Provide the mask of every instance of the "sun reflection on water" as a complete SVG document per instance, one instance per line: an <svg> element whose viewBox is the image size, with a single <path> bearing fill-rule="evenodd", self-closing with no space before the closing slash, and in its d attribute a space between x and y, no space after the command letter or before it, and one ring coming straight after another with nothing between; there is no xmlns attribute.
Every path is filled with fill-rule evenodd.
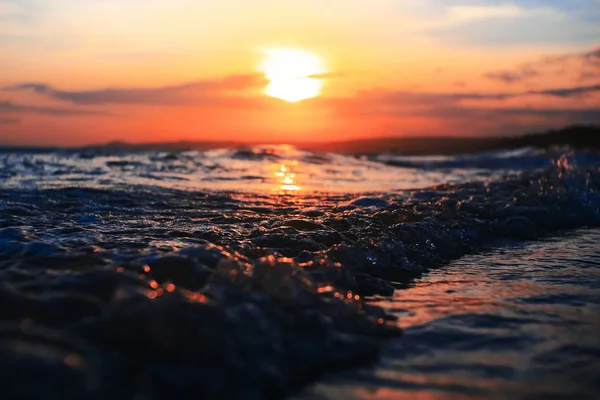
<svg viewBox="0 0 600 400"><path fill-rule="evenodd" d="M291 167L287 165L281 164L277 172L275 172L280 190L287 192L296 192L300 190L300 187L296 183L296 178L297 176L295 172L293 172ZM297 162L293 163L297 167Z"/></svg>

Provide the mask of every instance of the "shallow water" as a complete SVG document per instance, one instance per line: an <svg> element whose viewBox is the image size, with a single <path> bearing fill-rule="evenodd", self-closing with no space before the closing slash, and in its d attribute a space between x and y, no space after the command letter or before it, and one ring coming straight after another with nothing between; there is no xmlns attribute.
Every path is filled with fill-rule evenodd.
<svg viewBox="0 0 600 400"><path fill-rule="evenodd" d="M0 157L0 371L0 392L8 398L89 399L145 399L198 398L235 400L281 398L328 372L375 361L380 354L387 360L406 357L394 349L396 343L412 343L427 353L446 338L458 338L451 328L442 325L411 335L419 319L426 320L419 301L402 313L393 302L370 303L364 299L371 296L390 296L423 276L453 279L453 270L471 271L468 262L431 272L469 254L517 240L527 242L559 231L600 226L600 156L588 152L523 150L455 157L356 156L301 152L285 146L196 152L119 152L104 150L2 150ZM432 285L430 314L434 325L454 294L470 286L459 279L443 287ZM530 352L500 326L497 346ZM390 366L390 377L376 384L396 390L401 376ZM460 366L445 367L441 363L438 377L451 383ZM478 269L477 278L494 286L496 269ZM400 335L403 326L408 334L380 352L386 339ZM592 282L593 270L573 266L572 270ZM519 248L507 247L507 254L522 261ZM534 302L519 305L534 314L540 305ZM548 358L547 368L563 368L561 362ZM586 308L595 306L593 295L581 300ZM547 290L563 290L560 282L549 282ZM364 389L370 387L368 378L355 381ZM468 347L452 349L457 354L470 354ZM503 324L505 320L492 318L484 324ZM550 281L552 270L538 274ZM545 322L535 314L531 321ZM461 326L475 319L454 323ZM450 384L445 393L454 393Z"/></svg>
<svg viewBox="0 0 600 400"><path fill-rule="evenodd" d="M525 245L511 245L474 256L467 256L440 270L432 271L416 281L410 288L397 291L393 299L374 302L399 317L398 325L405 329L403 337L389 342L382 353L382 360L375 367L334 377L309 389L302 398L343 399L379 399L492 398L505 399L562 398L594 399L600 397L600 230L578 232Z"/></svg>

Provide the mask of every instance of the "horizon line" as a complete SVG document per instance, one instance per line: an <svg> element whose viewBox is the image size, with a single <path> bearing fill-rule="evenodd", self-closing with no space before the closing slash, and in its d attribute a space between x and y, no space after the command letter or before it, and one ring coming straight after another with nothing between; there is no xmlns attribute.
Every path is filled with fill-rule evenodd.
<svg viewBox="0 0 600 400"><path fill-rule="evenodd" d="M23 148L42 149L46 148L67 149L100 148L110 148L111 146L138 147L146 147L166 145L195 145L204 144L208 145L215 144L225 145L222 147L212 147L212 149L241 147L250 146L315 146L315 147L328 145L345 144L364 142L375 143L388 140L401 141L419 140L466 141L480 142L510 140L515 140L532 136L539 136L572 129L591 128L600 129L600 124L575 124L549 129L544 131L530 132L526 132L516 136L499 136L487 137L465 136L380 136L373 138L360 138L344 140L324 141L300 141L277 142L265 141L221 140L181 140L146 142L129 142L122 140L116 140L100 143L77 145L43 144L39 145L33 144L0 143L0 148Z"/></svg>

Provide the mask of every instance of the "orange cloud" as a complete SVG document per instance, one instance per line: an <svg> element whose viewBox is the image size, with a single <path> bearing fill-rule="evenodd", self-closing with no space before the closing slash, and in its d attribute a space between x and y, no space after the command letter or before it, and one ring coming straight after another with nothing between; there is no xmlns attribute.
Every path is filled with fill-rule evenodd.
<svg viewBox="0 0 600 400"><path fill-rule="evenodd" d="M223 96L224 92L250 89L265 86L264 76L257 74L246 75L230 76L220 79L185 83L178 85L149 88L108 88L77 91L60 90L43 83L23 83L7 87L5 90L19 91L27 90L56 99L77 104L93 105L110 104L131 104L164 105L169 106L191 104L212 104Z"/></svg>

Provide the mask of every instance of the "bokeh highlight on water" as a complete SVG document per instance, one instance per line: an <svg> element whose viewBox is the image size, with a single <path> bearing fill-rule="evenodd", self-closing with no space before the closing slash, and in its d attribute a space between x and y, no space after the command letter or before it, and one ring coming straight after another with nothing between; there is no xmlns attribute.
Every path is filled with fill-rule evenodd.
<svg viewBox="0 0 600 400"><path fill-rule="evenodd" d="M90 149L51 150L3 149L0 153L0 346L3 394L16 398L40 398L71 398L84 399L177 398L251 399L280 398L330 371L382 360L374 369L355 373L350 380L328 381L307 393L328 398L375 398L459 396L478 397L594 396L593 372L598 365L600 348L593 340L597 315L597 231L580 231L576 237L539 242L532 241L572 229L600 226L600 156L586 151L528 149L451 157L415 157L384 154L348 155L299 151L288 146L264 146L250 148L179 152ZM557 386L542 386L539 381L556 378ZM406 336L385 343L382 339L402 333ZM505 249L504 253L480 252L491 248ZM558 375L566 367L572 372Z"/></svg>

